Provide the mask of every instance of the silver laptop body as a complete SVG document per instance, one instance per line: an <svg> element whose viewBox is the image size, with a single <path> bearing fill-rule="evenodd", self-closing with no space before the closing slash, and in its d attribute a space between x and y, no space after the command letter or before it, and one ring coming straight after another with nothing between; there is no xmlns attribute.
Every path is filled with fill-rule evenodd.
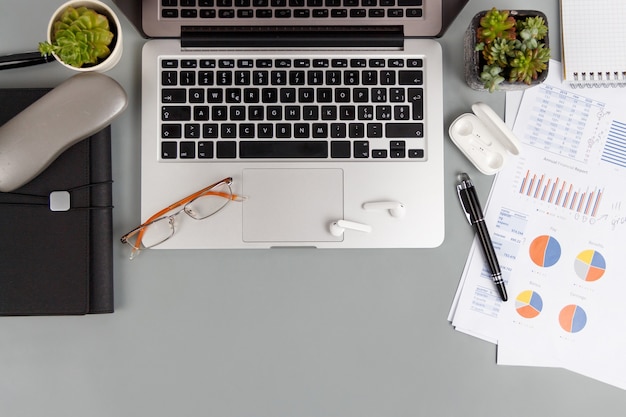
<svg viewBox="0 0 626 417"><path fill-rule="evenodd" d="M370 18L350 18L353 8L347 6L347 18L295 17L294 10L280 20L275 14L283 6L301 6L298 0L210 0L143 0L143 30L150 36L172 36L146 42L142 55L142 106L141 215L143 221L169 205L225 177L233 177L233 192L245 196L244 202L232 202L215 215L201 221L178 215L175 235L157 248L260 248L301 246L323 248L421 248L438 246L444 239L442 56L440 45L434 40L406 36L435 36L442 31L442 0L399 0L405 9L420 7L420 17ZM272 18L257 17L253 5L272 12ZM314 10L319 0L310 0Z"/></svg>

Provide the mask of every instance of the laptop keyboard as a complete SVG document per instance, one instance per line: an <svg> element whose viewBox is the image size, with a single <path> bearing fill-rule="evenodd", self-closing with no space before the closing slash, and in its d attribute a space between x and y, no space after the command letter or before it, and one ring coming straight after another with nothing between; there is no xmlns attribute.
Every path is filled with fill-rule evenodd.
<svg viewBox="0 0 626 417"><path fill-rule="evenodd" d="M409 160L426 160L424 130L424 63L422 59L357 57L343 58L305 58L233 57L223 58L160 58L161 133L160 154L163 160L294 159Z"/></svg>
<svg viewBox="0 0 626 417"><path fill-rule="evenodd" d="M296 18L300 19L313 18L327 18L331 19L350 18L421 18L423 14L423 0L161 0L161 17L167 19L185 18L212 19L254 18L258 19L283 18Z"/></svg>

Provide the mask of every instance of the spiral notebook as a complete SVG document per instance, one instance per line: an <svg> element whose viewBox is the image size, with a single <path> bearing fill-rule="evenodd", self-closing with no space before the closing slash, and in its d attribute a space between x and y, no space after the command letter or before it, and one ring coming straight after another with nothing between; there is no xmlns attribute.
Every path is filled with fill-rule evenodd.
<svg viewBox="0 0 626 417"><path fill-rule="evenodd" d="M626 2L622 0L561 0L562 51L563 73L564 81L572 86L581 88L622 87L626 87L626 54L623 49L626 44Z"/></svg>

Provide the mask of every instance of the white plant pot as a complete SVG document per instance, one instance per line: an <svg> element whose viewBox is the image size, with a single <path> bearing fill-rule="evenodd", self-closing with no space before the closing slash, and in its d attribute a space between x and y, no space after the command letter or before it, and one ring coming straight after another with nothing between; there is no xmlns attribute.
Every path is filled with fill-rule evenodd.
<svg viewBox="0 0 626 417"><path fill-rule="evenodd" d="M121 58L123 49L121 24L116 14L109 6L102 2L97 0L70 0L60 6L52 15L48 25L47 34L47 39L49 43L53 43L52 34L54 22L60 19L60 17L67 8L69 6L76 8L83 6L92 9L108 18L111 32L115 33L111 46L111 54L99 63L95 65L84 66L80 68L75 67L65 63L54 53L53 54L56 60L64 66L75 71L86 72L92 71L103 72L110 70L118 63Z"/></svg>

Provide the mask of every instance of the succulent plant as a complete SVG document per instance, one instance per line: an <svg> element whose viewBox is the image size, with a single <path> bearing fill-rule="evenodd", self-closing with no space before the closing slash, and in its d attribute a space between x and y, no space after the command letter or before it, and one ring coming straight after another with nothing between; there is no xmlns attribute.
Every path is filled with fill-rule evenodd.
<svg viewBox="0 0 626 417"><path fill-rule="evenodd" d="M547 62L550 56L549 51L543 45L539 45L539 47L535 49L527 49L523 51L517 51L514 58L510 62L511 69L509 76L509 81L520 81L529 84L534 80L538 78L538 74L547 68Z"/></svg>
<svg viewBox="0 0 626 417"><path fill-rule="evenodd" d="M485 88L492 92L496 90L501 83L505 81L505 78L501 74L502 68L496 65L484 65L482 73L481 71L480 77L483 82Z"/></svg>
<svg viewBox="0 0 626 417"><path fill-rule="evenodd" d="M477 31L479 42L484 42L487 44L498 38L516 39L516 20L508 14L511 12L505 10L499 11L495 7L483 16L480 21L480 27Z"/></svg>
<svg viewBox="0 0 626 417"><path fill-rule="evenodd" d="M110 55L109 47L115 35L110 31L107 17L85 7L74 8L70 6L64 11L59 20L54 23L53 28L52 44L45 42L39 43L39 51L44 55L48 55L53 52L65 63L78 68L88 64L96 64Z"/></svg>
<svg viewBox="0 0 626 417"><path fill-rule="evenodd" d="M550 50L545 44L548 28L542 16L516 17L506 10L499 10L494 7L485 14L480 20L480 25L476 33L476 51L480 51L482 70L480 77L485 88L492 92L498 89L500 84L506 80L510 82L521 82L529 84L538 77L541 72L547 69L547 64L550 58Z"/></svg>

